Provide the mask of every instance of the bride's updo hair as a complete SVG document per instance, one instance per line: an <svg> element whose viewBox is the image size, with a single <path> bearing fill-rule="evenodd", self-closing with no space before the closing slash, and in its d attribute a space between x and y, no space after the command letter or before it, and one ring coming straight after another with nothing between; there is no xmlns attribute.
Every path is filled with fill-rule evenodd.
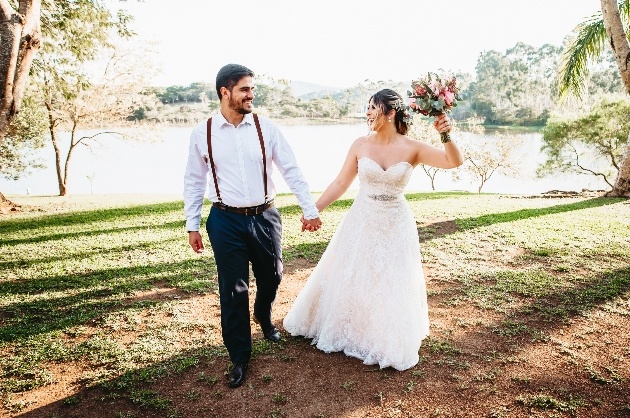
<svg viewBox="0 0 630 418"><path fill-rule="evenodd" d="M406 122L410 120L410 119L407 109L400 94L390 89L382 89L376 93L369 99L373 101L375 107L379 109L384 116L389 113L393 108L396 111L394 120L397 132L403 135L406 135L409 129L410 123Z"/></svg>

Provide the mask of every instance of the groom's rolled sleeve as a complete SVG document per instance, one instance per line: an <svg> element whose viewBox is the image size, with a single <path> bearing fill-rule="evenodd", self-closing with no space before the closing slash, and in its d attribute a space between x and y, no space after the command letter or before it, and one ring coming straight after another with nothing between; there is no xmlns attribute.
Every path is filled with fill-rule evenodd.
<svg viewBox="0 0 630 418"><path fill-rule="evenodd" d="M298 165L293 151L280 130L274 125L272 125L272 158L283 178L293 193L294 193L303 212L304 218L308 220L319 218L319 214L312 195L309 190L309 186Z"/></svg>
<svg viewBox="0 0 630 418"><path fill-rule="evenodd" d="M184 212L186 219L186 231L199 231L200 225L202 208L206 190L208 167L204 160L204 156L199 148L199 132L195 129L191 135L189 149L189 154L184 179Z"/></svg>

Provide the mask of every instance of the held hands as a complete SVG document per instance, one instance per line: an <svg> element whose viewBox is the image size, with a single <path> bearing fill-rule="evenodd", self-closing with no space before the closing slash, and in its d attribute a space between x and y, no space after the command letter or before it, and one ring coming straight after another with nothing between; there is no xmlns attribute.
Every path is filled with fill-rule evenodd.
<svg viewBox="0 0 630 418"><path fill-rule="evenodd" d="M204 247L201 234L197 231L191 231L188 233L189 237L189 243L192 249L197 253L203 253L204 249Z"/></svg>
<svg viewBox="0 0 630 418"><path fill-rule="evenodd" d="M306 229L307 230L311 232L314 232L320 229L322 225L320 218L310 219L312 220L306 220L302 214L301 218L302 226L301 230L303 233Z"/></svg>

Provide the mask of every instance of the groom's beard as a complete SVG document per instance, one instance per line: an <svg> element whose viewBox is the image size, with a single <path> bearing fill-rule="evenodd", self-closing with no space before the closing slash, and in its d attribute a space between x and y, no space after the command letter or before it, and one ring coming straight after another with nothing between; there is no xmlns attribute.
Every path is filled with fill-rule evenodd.
<svg viewBox="0 0 630 418"><path fill-rule="evenodd" d="M247 114L252 113L252 108L245 108L244 105L245 100L237 100L230 97L229 100L228 104L229 108L239 113L244 115Z"/></svg>

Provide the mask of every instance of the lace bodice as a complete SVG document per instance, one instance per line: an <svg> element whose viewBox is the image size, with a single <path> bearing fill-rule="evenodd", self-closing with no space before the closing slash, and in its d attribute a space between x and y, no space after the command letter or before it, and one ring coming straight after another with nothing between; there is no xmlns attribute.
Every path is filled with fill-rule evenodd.
<svg viewBox="0 0 630 418"><path fill-rule="evenodd" d="M381 196L384 200L386 196L401 196L412 174L413 168L409 163L405 161L393 164L385 170L376 162L368 157L361 157L358 162L358 174L360 182L361 193L370 196Z"/></svg>

